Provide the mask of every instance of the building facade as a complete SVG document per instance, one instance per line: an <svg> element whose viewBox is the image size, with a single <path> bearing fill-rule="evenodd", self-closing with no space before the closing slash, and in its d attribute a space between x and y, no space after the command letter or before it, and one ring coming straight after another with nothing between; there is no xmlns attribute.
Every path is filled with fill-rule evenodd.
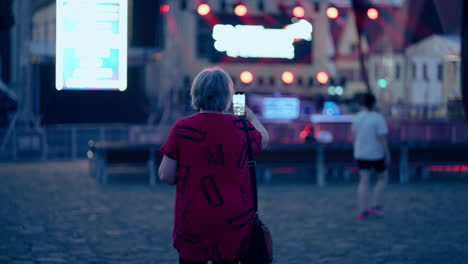
<svg viewBox="0 0 468 264"><path fill-rule="evenodd" d="M459 36L434 35L408 47L404 52L399 53L375 54L369 58L369 76L373 89L388 106L394 116L402 115L402 110L411 117L426 118L445 118L448 114L448 108L450 103L461 99L460 72L461 68L460 59L461 45Z"/></svg>

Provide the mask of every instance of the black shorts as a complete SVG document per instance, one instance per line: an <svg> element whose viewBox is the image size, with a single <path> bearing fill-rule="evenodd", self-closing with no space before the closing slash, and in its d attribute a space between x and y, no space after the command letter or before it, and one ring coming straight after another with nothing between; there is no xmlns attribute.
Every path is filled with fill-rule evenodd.
<svg viewBox="0 0 468 264"><path fill-rule="evenodd" d="M359 170L366 170L373 169L377 172L381 172L385 171L387 166L386 166L384 158L379 160L357 160L356 159Z"/></svg>

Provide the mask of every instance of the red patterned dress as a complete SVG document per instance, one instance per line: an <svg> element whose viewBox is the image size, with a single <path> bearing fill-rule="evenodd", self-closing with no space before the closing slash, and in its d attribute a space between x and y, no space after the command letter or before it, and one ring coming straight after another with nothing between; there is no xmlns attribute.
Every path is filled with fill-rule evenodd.
<svg viewBox="0 0 468 264"><path fill-rule="evenodd" d="M238 259L240 250L252 222L254 214L250 183L247 164L247 149L244 125L237 116L217 113L200 113L178 120L169 133L166 143L160 149L161 153L177 161L177 186L173 234L174 246L178 251L181 258L193 261L228 261ZM254 155L258 155L262 149L261 142L262 138L260 133L248 122L249 131Z"/></svg>

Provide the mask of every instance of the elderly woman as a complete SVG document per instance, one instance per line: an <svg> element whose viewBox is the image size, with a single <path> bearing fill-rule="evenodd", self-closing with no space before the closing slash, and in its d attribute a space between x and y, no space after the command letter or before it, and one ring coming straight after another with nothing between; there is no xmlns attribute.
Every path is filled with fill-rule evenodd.
<svg viewBox="0 0 468 264"><path fill-rule="evenodd" d="M174 247L179 251L180 263L192 264L212 262L226 264L237 263L254 216L253 202L247 163L247 150L245 129L238 116L226 112L230 107L234 90L232 81L227 73L219 68L204 69L195 77L191 90L192 106L200 112L188 117L179 119L172 128L165 143L160 150L164 156L159 169L160 179L168 184L177 186L173 232ZM268 142L269 136L266 130L249 108L245 110L254 155L259 154Z"/></svg>

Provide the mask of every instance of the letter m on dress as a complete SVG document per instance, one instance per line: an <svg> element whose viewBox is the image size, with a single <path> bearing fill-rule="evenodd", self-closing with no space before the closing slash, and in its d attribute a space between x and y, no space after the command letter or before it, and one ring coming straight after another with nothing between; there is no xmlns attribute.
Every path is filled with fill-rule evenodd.
<svg viewBox="0 0 468 264"><path fill-rule="evenodd" d="M224 165L224 161L222 149L222 145L220 144L218 144L216 148L216 152L214 154L211 150L209 146L205 147L207 154L208 165L210 168L218 166L222 166Z"/></svg>

